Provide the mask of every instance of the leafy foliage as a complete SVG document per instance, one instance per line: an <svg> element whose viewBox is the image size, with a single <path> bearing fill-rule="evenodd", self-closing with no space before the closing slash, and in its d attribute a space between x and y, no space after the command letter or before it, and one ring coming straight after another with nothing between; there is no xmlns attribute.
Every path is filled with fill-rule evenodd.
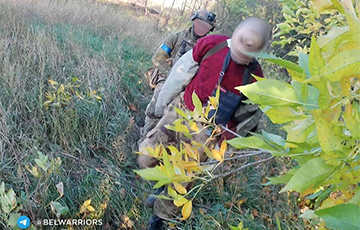
<svg viewBox="0 0 360 230"><path fill-rule="evenodd" d="M75 100L74 97L78 100L86 100L87 102L91 102L97 100L102 100L101 96L98 95L96 90L86 90L89 92L83 93L79 90L81 85L80 86L80 81L77 77L73 77L70 82L65 85L57 82L53 80L48 80L49 83L52 89L47 92L45 92L45 96L46 100L43 105L47 111L50 107L64 107L68 105L71 101Z"/></svg>
<svg viewBox="0 0 360 230"><path fill-rule="evenodd" d="M178 146L171 145L165 146L163 144L157 145L155 149L147 146L147 154L159 160L160 164L153 168L134 170L136 173L145 179L157 182L153 188L158 188L167 184L167 192L170 197L159 196L159 198L172 200L177 207L182 207L182 220L189 218L192 210L192 200L185 198L192 193L197 194L205 184L205 182L211 178L201 177L204 183L196 187L189 191L185 188L189 183L199 178L200 175L209 170L201 166L200 161L199 148L201 148L209 158L219 161L223 161L225 152L228 146L225 141L219 150L209 148L203 143L198 143L192 139L191 144L181 141ZM219 88L214 98L210 97L208 105L203 108L201 101L194 92L192 96L193 103L195 107L194 111L183 110L176 108L175 109L180 118L171 125L166 126L167 129L172 130L182 135L186 138L191 140L193 136L208 129L211 130L213 135L219 130L215 129L214 116L208 118L209 112L217 107L219 99ZM208 140L212 138L211 134Z"/></svg>
<svg viewBox="0 0 360 230"><path fill-rule="evenodd" d="M298 56L298 50L308 54L309 51L311 36L317 36L324 35L334 27L341 26L345 24L345 17L333 8L324 6L325 1L313 0L280 0L282 7L283 22L277 24L277 32L274 36L277 40L271 44L276 47L277 45L281 47L281 49L276 49L276 53L282 56L285 55L284 51L288 52L287 55L294 56Z"/></svg>
<svg viewBox="0 0 360 230"><path fill-rule="evenodd" d="M340 11L339 17L346 17L348 27L332 29L328 34L318 38L312 37L309 54L299 52L299 64L294 63L280 59L274 56L263 55L262 58L286 68L292 76L291 84L269 79L265 79L249 85L237 87L253 102L260 105L264 113L275 123L282 125L287 134L286 139L276 135L264 132L245 138L235 138L226 142L237 149L260 149L275 156L284 156L289 157L297 162L298 166L290 170L284 175L269 179L268 184L287 183L281 192L294 191L300 193L301 197L314 200L314 210L310 210L302 217L312 219L320 218L325 221L327 227L334 229L340 228L353 229L359 227L359 222L356 218L359 209L358 200L359 187L358 187L360 163L359 153L360 143L358 131L360 123L359 85L359 66L360 58L358 34L360 33L360 23L355 13L349 5L332 0L330 5L325 9L333 8L335 15ZM181 142L179 146L158 146L154 149L148 148L149 154L160 160L160 165L152 169L136 170L138 174L144 178L157 181L156 187L169 185L167 191L176 206L182 207L183 220L188 218L191 205L187 196L194 192L193 198L209 180L218 177L213 175L213 171L199 166L199 159L196 147L206 148L206 144ZM197 96L193 94L193 101L195 108L193 112L176 110L181 117L167 128L190 138L209 124L207 117L210 103L219 99L211 98L208 106L203 109ZM208 157L221 163L227 160L225 154L227 147L224 141L220 149L204 149ZM189 191L182 184L187 184L199 178L204 182ZM329 1L316 1L314 5L329 4ZM213 123L213 131L218 129ZM244 228L240 225L232 228ZM344 215L337 214L343 211ZM170 197L158 197L168 199Z"/></svg>
<svg viewBox="0 0 360 230"><path fill-rule="evenodd" d="M309 56L300 52L299 59L299 65L296 70L286 62L282 62L273 58L268 60L283 66L292 74L292 81L290 85L272 80L265 80L250 85L238 87L250 100L260 105L265 114L275 123L283 125L283 129L288 133L284 145L262 134L262 139L274 145L284 153L277 155L288 156L297 161L299 166L291 170L285 175L275 178L270 178L269 184L287 183L281 192L290 191L295 191L300 193L302 197L315 200L314 212L311 218L318 217L322 218L330 229L358 229L360 224L358 219L359 205L352 202L359 192L358 181L359 183L360 162L359 149L360 145L359 132L360 125L359 74L360 58L359 53L360 41L358 37L360 30L360 22L350 1L346 5L334 0L330 1L314 1L316 6L326 4L326 9L335 9L346 17L349 27L333 28L329 33L316 39L312 37ZM232 146L245 148L244 139L236 139L229 141ZM263 146L252 146L260 149L269 150ZM283 117L287 119L279 119L279 116ZM249 141L255 137L249 137Z"/></svg>

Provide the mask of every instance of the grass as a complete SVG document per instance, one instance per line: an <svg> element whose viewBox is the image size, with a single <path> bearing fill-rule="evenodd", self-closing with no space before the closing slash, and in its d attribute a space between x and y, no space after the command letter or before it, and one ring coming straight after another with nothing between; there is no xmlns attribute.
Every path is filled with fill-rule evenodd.
<svg viewBox="0 0 360 230"><path fill-rule="evenodd" d="M24 0L0 0L0 93L0 181L5 182L6 189L14 188L22 214L29 216L32 220L56 217L51 209L51 202L56 201L69 208L69 212L62 218L98 217L103 219L104 225L97 229L144 229L152 211L144 207L143 200L151 190L151 185L134 175L136 143L143 120L143 112L152 94L142 75L150 65L150 57L164 36L155 30L155 22L137 18L116 6L84 1ZM227 224L237 225L240 220L250 229L277 229L276 216L280 220L282 229L305 229L304 225L298 217L296 198L286 194L278 195L279 186L265 187L261 185L265 176L276 175L286 166L281 160L255 169L249 169L225 179L217 181L206 187L196 200L193 218L185 223L176 223L176 229L229 229ZM45 173L39 178L34 177L25 167L33 166L38 158L38 150L53 159L60 157L62 162L58 172ZM43 105L47 100L46 93L57 93L61 85L79 85L73 90L85 97L82 101L69 89L70 98L58 100L64 104L57 106L54 100L48 110ZM89 198L96 213L80 213L80 207ZM60 198L56 187L62 181L65 195ZM0 229L7 229L4 219L0 219ZM95 91L102 99L98 100L90 92ZM59 83L52 88L48 80ZM73 82L76 77L79 81Z"/></svg>

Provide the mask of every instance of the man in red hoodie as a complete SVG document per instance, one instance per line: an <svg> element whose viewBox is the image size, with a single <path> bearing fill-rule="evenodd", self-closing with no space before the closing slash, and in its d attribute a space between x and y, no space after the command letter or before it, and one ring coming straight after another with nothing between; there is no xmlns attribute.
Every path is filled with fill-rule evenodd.
<svg viewBox="0 0 360 230"><path fill-rule="evenodd" d="M155 115L161 118L156 127L148 133L146 139L139 145L139 151L146 154L146 146L155 147L156 144L174 142L178 142L172 132L167 130L164 126L172 123L179 117L173 107L184 107L190 110L194 109L191 95L195 92L204 106L208 101L209 97L213 95L218 85L220 85L220 96L218 110L214 121L219 125L227 126L245 136L247 131L252 130L256 124L250 120L257 116L259 111L250 109L238 116L243 104L240 102L245 98L241 94L235 87L256 81L252 78L251 73L262 78L263 74L259 64L255 59L256 55L260 53L267 47L270 36L270 31L268 25L260 19L255 17L251 17L241 22L234 32L231 38L220 35L210 35L198 40L194 48L182 56L174 66L163 87L159 94L155 110ZM177 209L171 202L161 200L156 200L154 205L155 219L155 226L157 219L165 219L173 217ZM138 158L138 163L141 168L153 167L159 162L155 159L146 155L140 155ZM200 134L196 135L197 142L208 138L207 131L203 130ZM225 132L223 138L228 139L232 138L229 132ZM201 159L206 159L205 153Z"/></svg>

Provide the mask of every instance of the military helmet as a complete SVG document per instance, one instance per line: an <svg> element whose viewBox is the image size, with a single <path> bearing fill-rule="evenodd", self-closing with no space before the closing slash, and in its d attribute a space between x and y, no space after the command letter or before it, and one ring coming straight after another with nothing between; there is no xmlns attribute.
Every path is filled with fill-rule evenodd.
<svg viewBox="0 0 360 230"><path fill-rule="evenodd" d="M192 21L196 20L194 19L199 19L205 21L209 24L214 28L215 27L216 19L216 14L215 14L212 12L205 9L204 9L194 12L191 18Z"/></svg>

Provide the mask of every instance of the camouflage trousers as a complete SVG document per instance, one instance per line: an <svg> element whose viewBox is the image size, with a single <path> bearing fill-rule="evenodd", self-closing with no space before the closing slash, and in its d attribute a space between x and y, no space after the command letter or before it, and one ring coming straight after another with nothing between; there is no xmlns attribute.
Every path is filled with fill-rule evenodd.
<svg viewBox="0 0 360 230"><path fill-rule="evenodd" d="M189 142L189 139L180 134L166 129L165 126L173 123L180 116L175 111L174 107L183 108L185 107L183 100L183 93L182 93L174 99L166 108L164 112L164 115L153 129L147 133L146 138L140 143L139 148L140 153L147 154L146 147L148 146L154 148L156 145L161 143L165 145L165 146L170 145L178 146L181 141ZM170 219L174 218L180 209L174 205L171 200L156 199L154 206L154 213L158 216L163 219ZM200 132L200 133L193 136L191 140L196 141L200 143L204 143L208 140L207 147L212 148L214 147L219 138L215 137L209 140L208 139L207 130L205 129ZM140 168L155 167L158 163L157 159L151 157L147 155L141 155L137 158L137 162ZM200 161L206 161L207 157L202 148L199 148L198 151L199 151ZM183 186L188 188L192 186L188 184L183 184ZM200 131L202 128L202 124L198 124ZM166 191L167 189L163 190Z"/></svg>
<svg viewBox="0 0 360 230"><path fill-rule="evenodd" d="M155 107L159 93L160 93L161 89L163 86L165 81L162 81L158 82L154 90L154 92L151 100L149 104L147 105L145 113L145 122L144 126L141 130L141 137L139 142L140 144L142 140L144 140L148 132L154 128L159 121L160 119L156 117L155 116Z"/></svg>

